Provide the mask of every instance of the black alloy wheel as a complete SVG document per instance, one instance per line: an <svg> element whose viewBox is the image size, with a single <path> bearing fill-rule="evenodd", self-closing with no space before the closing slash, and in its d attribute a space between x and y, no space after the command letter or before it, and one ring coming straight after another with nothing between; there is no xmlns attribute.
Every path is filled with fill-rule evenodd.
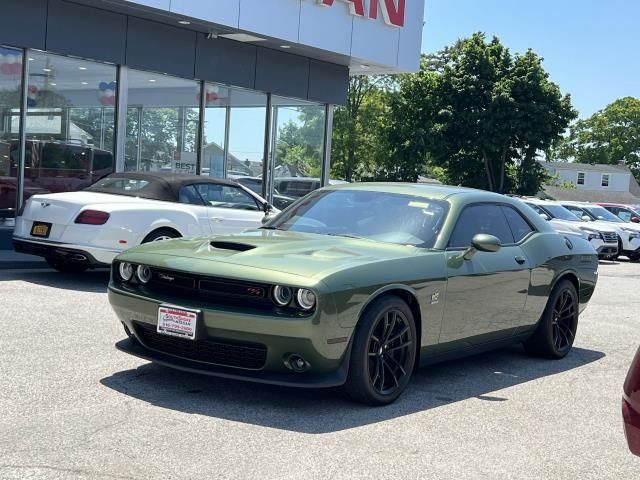
<svg viewBox="0 0 640 480"><path fill-rule="evenodd" d="M525 350L532 355L553 359L560 359L567 355L573 346L577 330L579 315L579 304L577 290L573 283L568 280L561 280L554 288L549 297L547 304L534 333L524 344Z"/></svg>
<svg viewBox="0 0 640 480"><path fill-rule="evenodd" d="M417 348L416 327L411 310L403 300L395 296L386 296L375 300L369 305L359 321L354 334L348 378L344 387L346 394L354 400L372 405L385 405L395 401L406 388L414 368Z"/></svg>
<svg viewBox="0 0 640 480"><path fill-rule="evenodd" d="M413 360L410 350L415 349L410 332L409 321L402 311L392 308L379 317L376 325L370 337L368 351L368 362L369 378L374 389L381 395L390 395L400 386L400 380L411 372L412 365L407 362Z"/></svg>
<svg viewBox="0 0 640 480"><path fill-rule="evenodd" d="M575 326L577 323L577 307L569 289L564 289L557 299L553 308L552 314L553 339L554 345L558 352L562 352L571 348L575 334Z"/></svg>

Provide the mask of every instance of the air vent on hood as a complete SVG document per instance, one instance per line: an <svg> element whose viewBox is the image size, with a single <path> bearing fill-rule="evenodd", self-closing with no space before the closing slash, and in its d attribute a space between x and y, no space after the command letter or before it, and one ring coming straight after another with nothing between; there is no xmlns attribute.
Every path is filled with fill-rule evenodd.
<svg viewBox="0 0 640 480"><path fill-rule="evenodd" d="M254 249L256 247L252 245L231 242L219 241L213 241L209 243L213 247L219 249L235 251L242 252Z"/></svg>

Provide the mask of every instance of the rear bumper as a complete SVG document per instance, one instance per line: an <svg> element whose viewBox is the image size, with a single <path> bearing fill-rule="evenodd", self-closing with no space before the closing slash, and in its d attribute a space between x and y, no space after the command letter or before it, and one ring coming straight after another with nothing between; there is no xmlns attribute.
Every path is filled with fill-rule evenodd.
<svg viewBox="0 0 640 480"><path fill-rule="evenodd" d="M75 263L87 265L93 267L100 267L109 266L115 257L119 252L85 246L28 239L14 236L13 241L15 252L33 255Z"/></svg>
<svg viewBox="0 0 640 480"><path fill-rule="evenodd" d="M622 403L622 415L623 417L625 434L630 451L636 455L640 456L640 414L623 396Z"/></svg>

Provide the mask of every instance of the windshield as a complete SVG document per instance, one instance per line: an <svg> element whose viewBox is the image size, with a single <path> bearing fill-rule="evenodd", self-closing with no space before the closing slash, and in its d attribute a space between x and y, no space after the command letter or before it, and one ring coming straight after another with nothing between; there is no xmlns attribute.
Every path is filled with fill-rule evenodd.
<svg viewBox="0 0 640 480"><path fill-rule="evenodd" d="M284 212L266 227L289 231L363 238L384 242L417 246L427 248L432 248L445 219L448 207L446 202L421 197L383 192L344 189L319 191L311 193L294 207Z"/></svg>
<svg viewBox="0 0 640 480"><path fill-rule="evenodd" d="M584 206L583 208L588 212L594 217L599 220L618 223L624 223L624 221L604 208L599 206Z"/></svg>
<svg viewBox="0 0 640 480"><path fill-rule="evenodd" d="M562 206L560 205L546 205L545 203L544 207L552 216L554 218L560 219L562 220L576 222L580 222L580 219L578 218L571 212Z"/></svg>

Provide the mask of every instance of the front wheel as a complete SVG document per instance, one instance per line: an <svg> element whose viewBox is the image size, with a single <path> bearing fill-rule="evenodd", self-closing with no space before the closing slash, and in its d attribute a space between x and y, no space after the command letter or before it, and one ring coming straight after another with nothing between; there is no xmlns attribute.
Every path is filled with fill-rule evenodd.
<svg viewBox="0 0 640 480"><path fill-rule="evenodd" d="M181 237L177 232L169 229L162 228L154 231L150 233L143 239L142 244L147 243L167 240Z"/></svg>
<svg viewBox="0 0 640 480"><path fill-rule="evenodd" d="M631 262L638 262L640 259L640 254L630 254L628 257Z"/></svg>
<svg viewBox="0 0 640 480"><path fill-rule="evenodd" d="M49 265L49 266L60 272L65 273L81 273L87 270L89 267L83 264L75 263L57 259L49 258L44 258Z"/></svg>
<svg viewBox="0 0 640 480"><path fill-rule="evenodd" d="M411 311L407 304L396 296L387 296L374 301L367 309L357 325L353 341L350 366L347 381L344 386L345 393L353 400L371 405L385 405L393 402L403 393L410 379L415 362L417 340L415 322Z"/></svg>
<svg viewBox="0 0 640 480"><path fill-rule="evenodd" d="M550 296L537 328L531 338L524 342L525 351L533 355L551 359L560 359L567 355L572 347L577 330L579 313L578 295L574 284L568 280L561 280L555 287Z"/></svg>

